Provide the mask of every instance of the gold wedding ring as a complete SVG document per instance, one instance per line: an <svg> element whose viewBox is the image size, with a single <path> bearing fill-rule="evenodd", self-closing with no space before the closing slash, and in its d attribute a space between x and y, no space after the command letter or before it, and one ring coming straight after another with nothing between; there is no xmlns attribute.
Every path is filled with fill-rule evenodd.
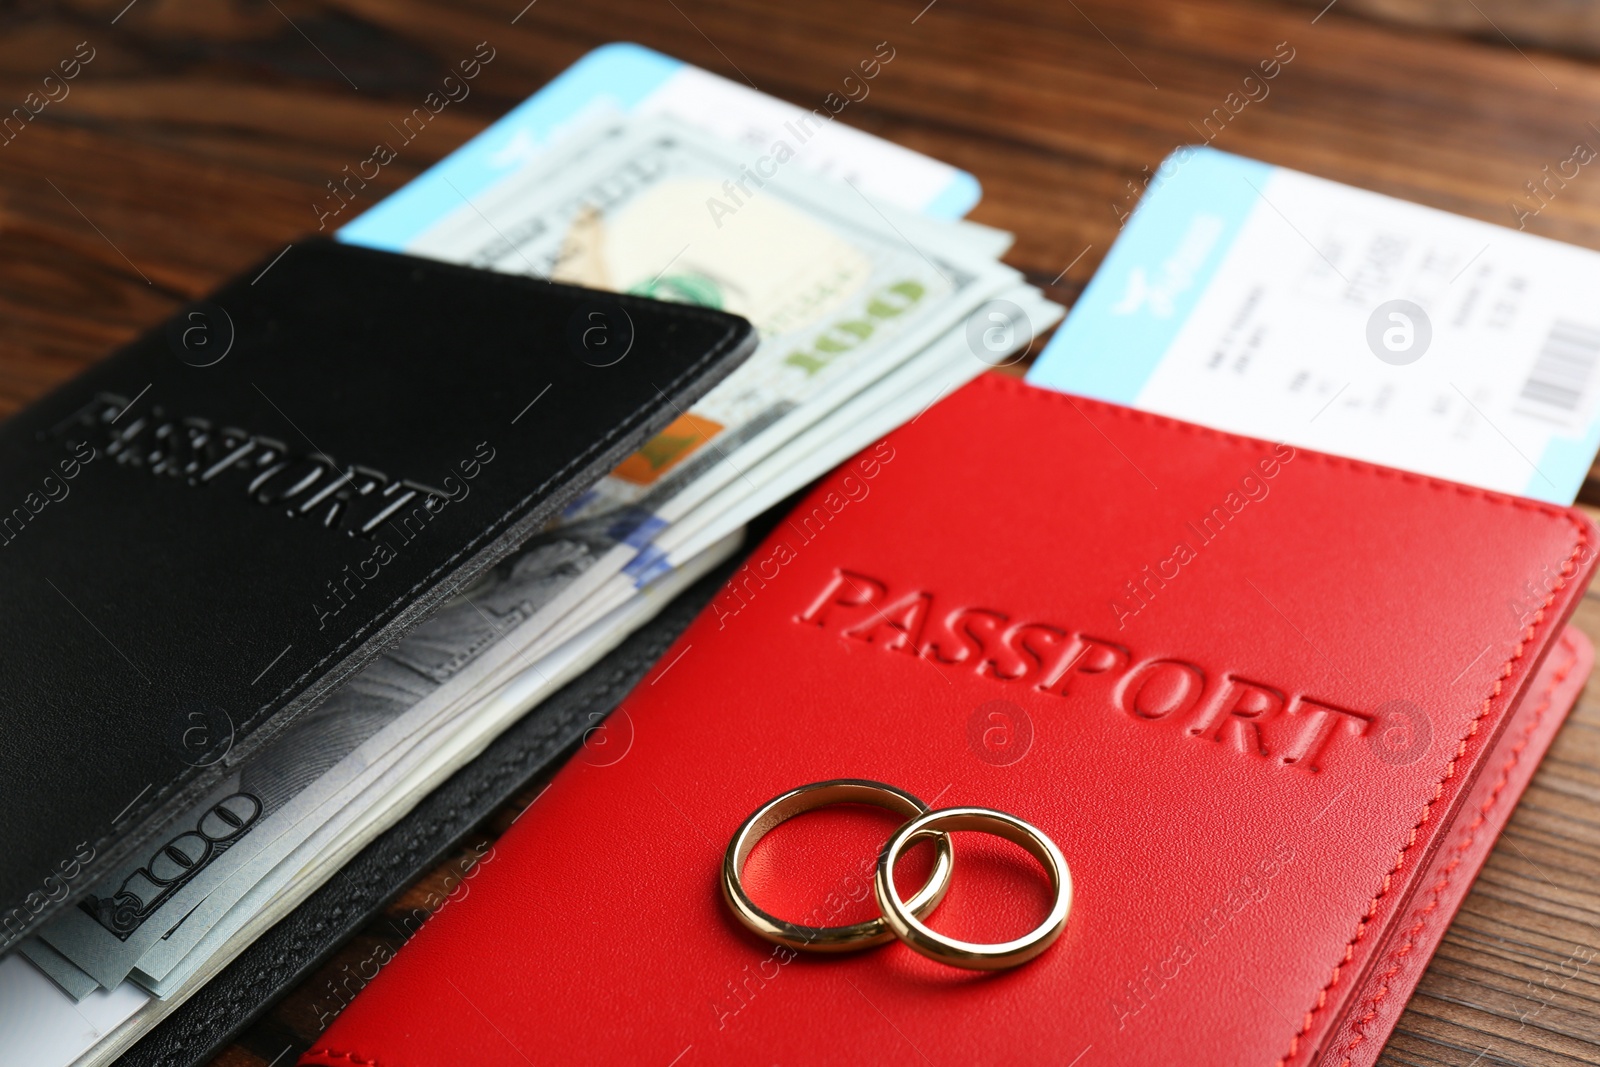
<svg viewBox="0 0 1600 1067"><path fill-rule="evenodd" d="M874 882L875 894L883 916L894 935L920 954L939 962L975 970L1000 970L1029 961L1047 949L1064 930L1072 899L1071 873L1059 848L1039 829L1007 813L978 807L955 807L922 813L897 830L881 852ZM946 842L950 831L982 831L1012 841L1034 855L1044 867L1055 895L1048 917L1031 932L1008 942L985 944L960 941L932 931L900 902L894 882L894 865L905 849L930 836Z"/></svg>
<svg viewBox="0 0 1600 1067"><path fill-rule="evenodd" d="M724 856L721 881L724 897L736 916L745 926L768 941L805 951L832 953L859 950L891 940L896 935L882 916L850 925L814 927L784 921L756 907L742 886L742 870L756 843L776 826L794 816L821 807L839 804L865 804L881 807L908 818L926 817L927 805L914 796L885 783L856 779L838 779L801 786L770 800L745 820L734 836ZM913 922L936 907L948 888L953 868L953 856L949 836L936 830L920 834L918 840L934 837L936 850L935 866L927 882L908 902L894 901ZM875 890L881 902L884 890Z"/></svg>

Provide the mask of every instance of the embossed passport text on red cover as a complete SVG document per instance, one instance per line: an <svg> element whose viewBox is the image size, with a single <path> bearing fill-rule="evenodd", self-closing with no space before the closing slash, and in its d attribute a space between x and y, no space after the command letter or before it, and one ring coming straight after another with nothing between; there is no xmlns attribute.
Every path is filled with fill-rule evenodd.
<svg viewBox="0 0 1600 1067"><path fill-rule="evenodd" d="M1370 1064L1592 664L1587 641L1562 627L1593 571L1595 528L1577 512L1230 435L986 376L834 473L774 534L605 727L609 748L582 752L494 848L464 902L440 915L378 973L303 1064L403 1067L589 1062L638 1063L1224 1065ZM897 943L853 956L810 957L758 941L730 918L717 891L721 853L742 819L770 797L801 784L845 775L889 781L936 805L975 804L1011 811L1051 834L1070 864L1076 895L1064 936L1033 963L987 976L933 964ZM800 922L851 922L874 909L864 873L895 820L841 807L793 819L757 846L746 875L758 904ZM958 833L952 890L929 922L954 936L997 941L1032 926L1047 906L1037 866L989 838Z"/></svg>

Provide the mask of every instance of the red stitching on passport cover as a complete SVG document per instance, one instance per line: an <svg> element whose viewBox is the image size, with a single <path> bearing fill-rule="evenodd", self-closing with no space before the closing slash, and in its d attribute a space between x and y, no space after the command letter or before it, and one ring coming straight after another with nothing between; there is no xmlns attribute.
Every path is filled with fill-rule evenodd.
<svg viewBox="0 0 1600 1067"><path fill-rule="evenodd" d="M1469 743L1503 691L1504 680L1510 676L1553 605L1578 568L1575 562L1589 541L1587 528L1567 510L1536 501L1510 496L1308 450L1297 450L1297 457L1381 478L1391 478L1444 492L1454 491L1467 498L1565 520L1577 536L1562 566L1560 578L1518 640L1477 714L1473 717L1434 788L1433 795L1408 833L1379 889L1369 901L1330 976L1290 1042L1288 1050L1273 1066L1282 1067L1296 1055L1317 1014L1327 1006L1330 991L1337 985L1346 966L1353 960L1356 946L1363 940L1371 922L1414 846L1455 773L1456 763L1466 755ZM1117 418L1141 422L1234 445L1252 446L1263 452L1270 443L1149 413L1033 386L1002 375L987 374L978 380L988 387L1028 394L1042 401L1063 403L1083 414L1080 403Z"/></svg>
<svg viewBox="0 0 1600 1067"><path fill-rule="evenodd" d="M1358 918L1355 932L1346 944L1341 958L1333 967L1329 980L1318 994L1315 1004L1305 1014L1300 1028L1291 1039L1288 1051L1276 1062L1275 1067L1283 1067L1298 1051L1301 1038L1309 1031L1316 1015L1327 1005L1329 992L1338 984L1342 971L1353 959L1355 946L1364 938L1369 924L1394 883L1394 878L1404 864L1407 856L1417 842L1420 830L1430 819L1434 805L1443 797L1446 783L1454 777L1457 761L1465 756L1469 741L1477 735L1480 722L1490 714L1493 703L1501 694L1504 680L1512 673L1549 609L1575 570L1574 562L1587 538L1580 538L1563 564L1561 580L1550 592L1502 668L1480 710L1473 718L1458 743L1456 754L1448 763L1442 776L1435 785L1433 797L1424 806L1420 817L1407 834L1406 842L1398 851L1394 865L1384 876L1379 890L1369 901L1363 914Z"/></svg>
<svg viewBox="0 0 1600 1067"><path fill-rule="evenodd" d="M1389 980L1399 971L1415 944L1417 936L1427 924L1460 864L1464 853L1474 843L1477 831L1497 803L1514 767L1552 703L1555 691L1566 678L1579 658L1576 647L1562 642L1569 653L1567 660L1555 674L1519 738L1502 766L1498 780L1455 846L1455 854L1442 870L1415 922L1405 933L1405 940L1388 954L1392 965L1374 980L1381 986L1365 1000L1366 1012L1352 1024L1353 1035L1340 1051L1342 1058L1338 1067L1350 1067L1349 1053L1368 1038L1363 1027L1377 1015L1376 1006L1386 998L1390 990Z"/></svg>

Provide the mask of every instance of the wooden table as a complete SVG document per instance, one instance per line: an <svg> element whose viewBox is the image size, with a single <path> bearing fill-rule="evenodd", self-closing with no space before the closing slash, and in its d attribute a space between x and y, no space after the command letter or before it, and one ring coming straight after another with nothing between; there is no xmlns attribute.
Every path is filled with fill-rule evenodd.
<svg viewBox="0 0 1600 1067"><path fill-rule="evenodd" d="M1207 136L1224 149L1509 226L1537 202L1520 194L1583 141L1599 148L1600 67L1543 51L1383 26L1341 12L1247 0L1003 0L819 0L776 6L750 0L244 0L71 0L50 7L25 0L0 9L0 116L19 105L61 61L88 55L66 95L0 145L0 414L8 414L220 281L317 227L316 205L329 203L326 183L353 168L482 40L496 50L467 99L444 110L363 191L344 219L401 185L592 48L623 36L811 108L854 66L886 40L896 56L844 120L974 172L986 190L973 218L1019 234L1009 260L1061 302L1071 303L1109 248L1146 172L1175 146ZM1499 844L1384 1053L1386 1064L1600 1064L1600 965L1574 962L1600 952L1600 704L1591 685ZM341 967L338 958L216 1060L230 1067L284 1062L318 1033L317 989ZM1585 170L1522 222L1533 232L1600 249L1600 174ZM1292 53L1263 98L1205 126L1259 60ZM1600 600L1591 592L1578 621L1600 640ZM1600 480L1591 475L1583 500L1600 505ZM424 884L402 906L422 902Z"/></svg>

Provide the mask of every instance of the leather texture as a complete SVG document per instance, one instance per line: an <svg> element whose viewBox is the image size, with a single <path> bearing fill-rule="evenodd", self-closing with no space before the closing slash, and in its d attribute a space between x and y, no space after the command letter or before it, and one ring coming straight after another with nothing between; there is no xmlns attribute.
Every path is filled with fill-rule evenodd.
<svg viewBox="0 0 1600 1067"><path fill-rule="evenodd" d="M450 593L506 554L733 368L755 345L748 322L715 312L583 290L317 240L293 246L19 414L0 429L0 508L1 576L8 607L0 622L0 690L13 710L0 751L6 801L0 812L0 946L90 888L99 872L120 860ZM623 360L583 347L584 328L608 322L632 344Z"/></svg>
<svg viewBox="0 0 1600 1067"><path fill-rule="evenodd" d="M117 1067L194 1067L207 1062L273 1002L308 978L345 941L375 919L408 886L442 862L477 827L517 793L556 768L576 750L583 736L612 711L711 599L740 561L729 561L679 595L658 615L603 659L530 712L353 859L338 874L271 929L117 1060ZM322 1000L334 1007L341 1002L330 996Z"/></svg>
<svg viewBox="0 0 1600 1067"><path fill-rule="evenodd" d="M1020 1064L1312 1064L1324 1053L1408 936L1407 957L1426 958L1477 859L1469 849L1422 927L1430 864L1471 823L1476 783L1505 769L1500 743L1512 718L1539 705L1538 675L1594 568L1594 528L1579 512L1222 433L987 375L837 470L769 537L623 706L636 738L627 758L605 768L571 763L499 843L466 902L437 916L381 971L302 1064L391 1067L539 1062ZM732 919L717 892L721 855L738 824L766 799L802 783L845 776L887 780L939 806L974 804L1007 810L1043 828L1066 854L1076 891L1065 935L1033 963L991 976L953 970L895 945L849 957L803 958L755 939ZM849 922L871 911L865 876L893 820L842 808L797 817L758 845L745 874L756 903L799 922ZM954 884L930 924L957 937L998 941L1038 922L1047 904L1037 869L991 838L957 834ZM1348 1058L1368 1062L1388 1030L1380 1011ZM1403 1000L1416 972L1400 969L1379 1005Z"/></svg>
<svg viewBox="0 0 1600 1067"><path fill-rule="evenodd" d="M1363 1067L1375 1063L1384 1040L1399 1020L1405 1004L1509 818L1570 709L1575 705L1593 666L1594 648L1583 632L1569 626L1542 667L1541 672L1473 786L1471 794L1415 883L1415 890L1389 932L1354 997L1347 999L1347 1007L1321 1061L1331 1067Z"/></svg>

